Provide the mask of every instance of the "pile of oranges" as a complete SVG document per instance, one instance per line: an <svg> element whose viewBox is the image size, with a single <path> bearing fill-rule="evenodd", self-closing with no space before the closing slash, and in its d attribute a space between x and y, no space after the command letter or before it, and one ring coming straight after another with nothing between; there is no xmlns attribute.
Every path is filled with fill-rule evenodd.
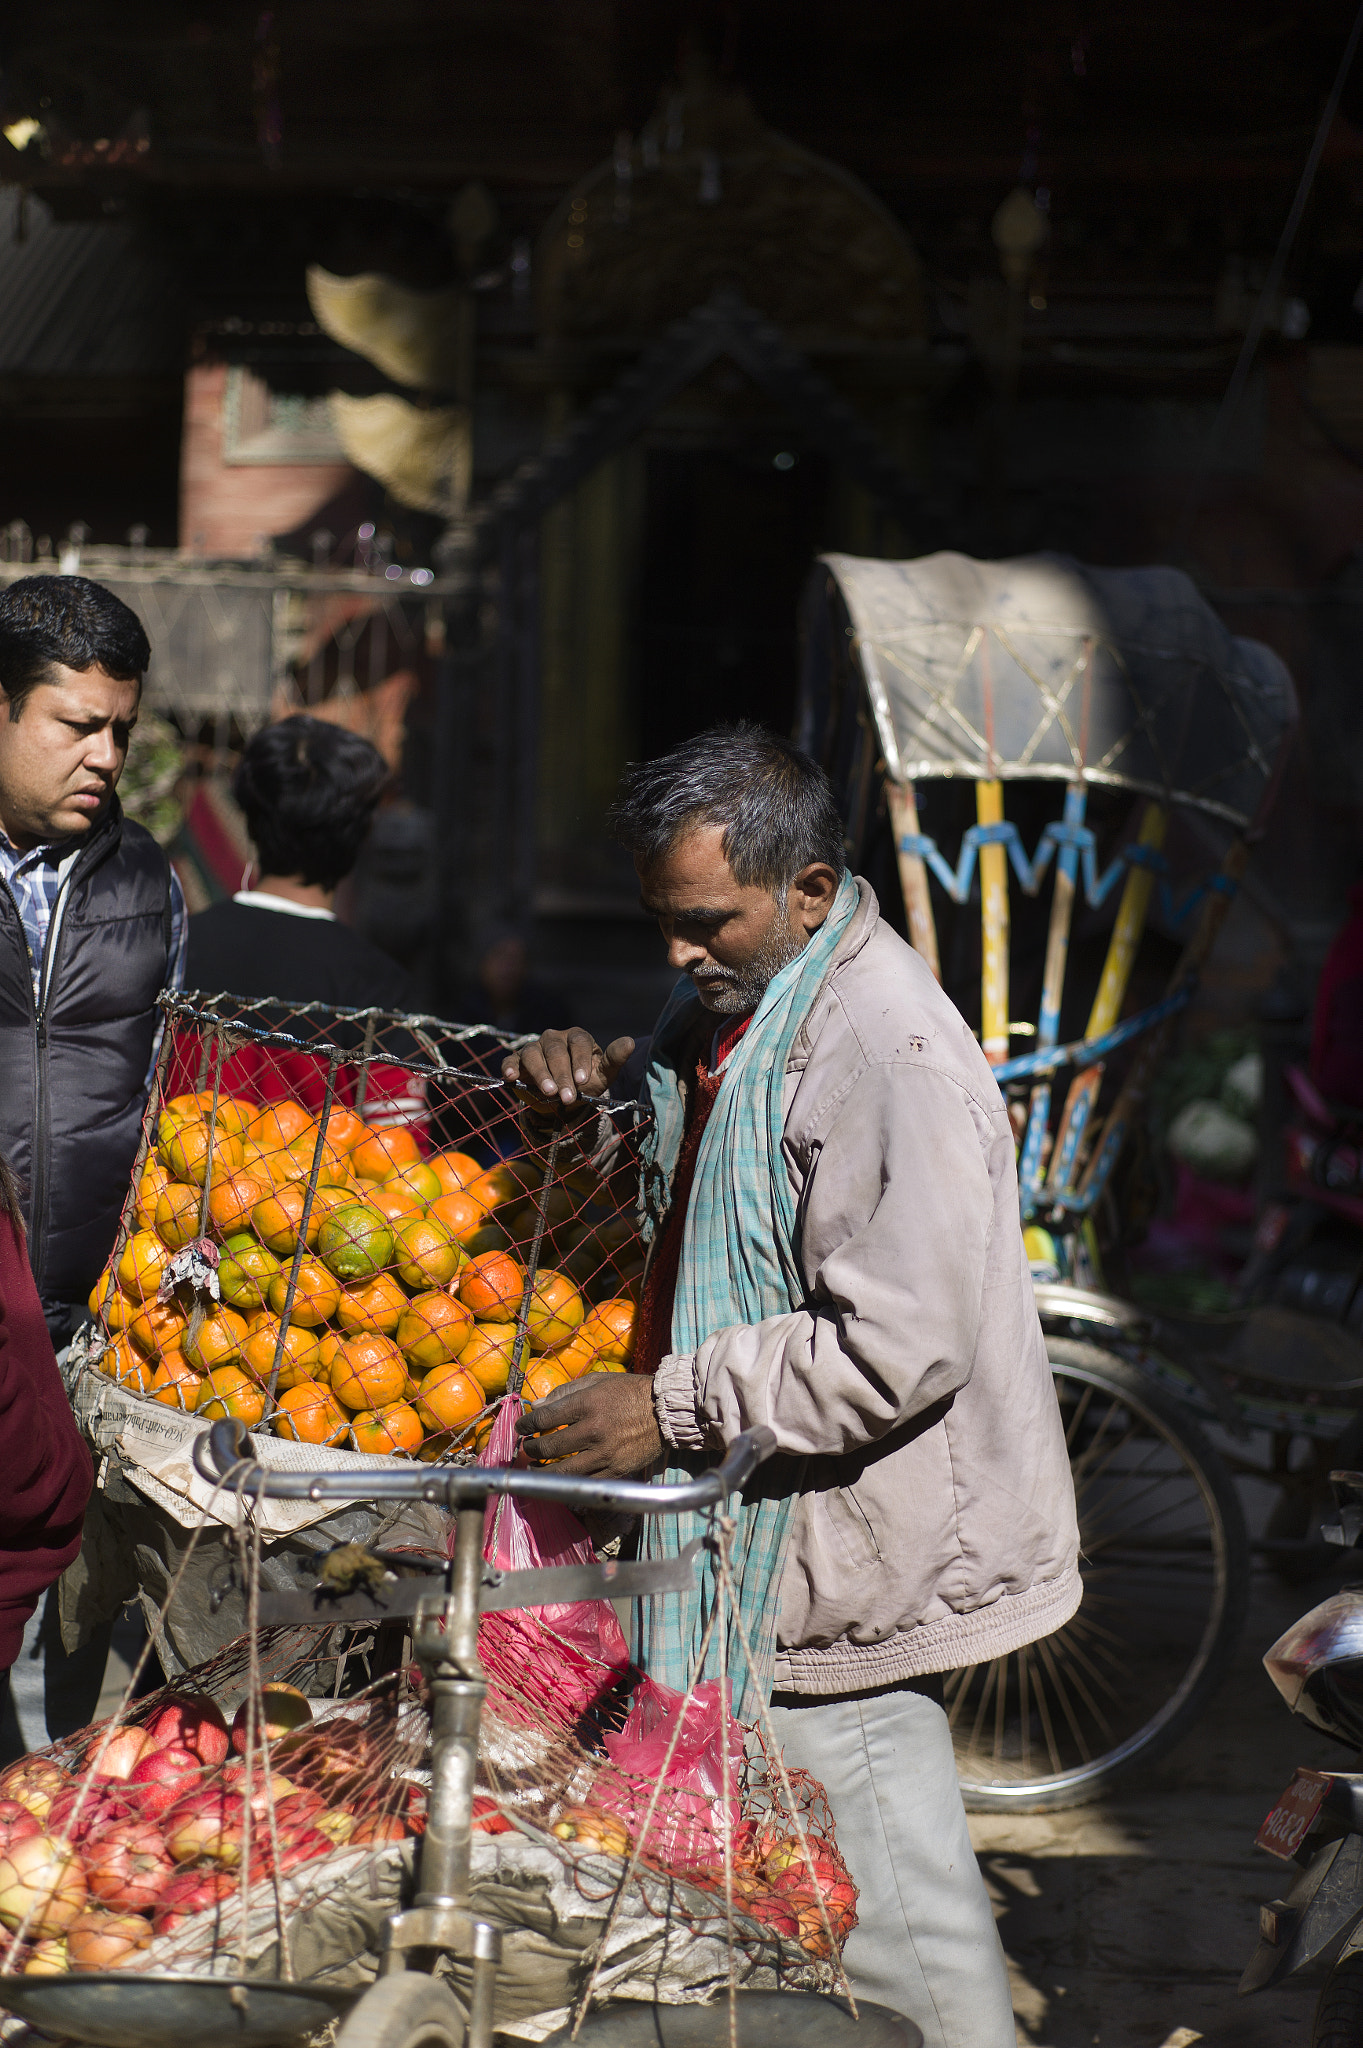
<svg viewBox="0 0 1363 2048"><path fill-rule="evenodd" d="M296 1101L252 1102L206 1092L174 1097L160 1113L154 1145L134 1192L134 1226L89 1299L109 1339L100 1368L120 1385L187 1413L236 1418L296 1440L432 1459L455 1447L486 1442L493 1404L506 1389L528 1276L523 1259L537 1228L543 1241L526 1319L525 1398L534 1399L587 1371L623 1371L632 1352L641 1260L632 1223L612 1206L607 1185L583 1170L543 1192L541 1168L529 1158L486 1167L470 1154L449 1148L426 1159L410 1129L373 1129L349 1109L333 1109L323 1136L318 1120ZM205 1184L208 1233L218 1245L221 1301L207 1313L157 1295L174 1252L199 1237ZM292 1276L314 1163L317 1167L302 1259Z"/></svg>

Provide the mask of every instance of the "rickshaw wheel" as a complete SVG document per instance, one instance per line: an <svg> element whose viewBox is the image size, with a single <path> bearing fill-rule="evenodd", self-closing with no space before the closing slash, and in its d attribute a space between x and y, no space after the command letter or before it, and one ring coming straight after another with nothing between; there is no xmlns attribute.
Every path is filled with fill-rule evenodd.
<svg viewBox="0 0 1363 2048"><path fill-rule="evenodd" d="M338 2032L334 2048L463 2048L467 2025L458 2004L445 1986L422 1971L403 1971L377 1980L361 1997Z"/></svg>
<svg viewBox="0 0 1363 2048"><path fill-rule="evenodd" d="M1212 1444L1185 1409L1129 1362L1088 1342L1046 1338L1078 1500L1083 1603L1065 1627L1005 1658L948 1673L945 1697L965 1804L974 1811L1047 1811L1087 1803L1173 1746L1196 1721L1231 1663L1248 1603L1250 1558L1243 1516L1232 1478Z"/></svg>

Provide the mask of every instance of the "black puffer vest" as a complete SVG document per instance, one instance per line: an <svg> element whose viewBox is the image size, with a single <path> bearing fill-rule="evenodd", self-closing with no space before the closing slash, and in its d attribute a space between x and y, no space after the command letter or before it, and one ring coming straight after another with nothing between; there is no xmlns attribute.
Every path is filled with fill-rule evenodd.
<svg viewBox="0 0 1363 2048"><path fill-rule="evenodd" d="M170 872L166 856L145 829L125 820L116 801L66 878L49 927L39 999L35 998L22 922L11 892L0 881L0 1142L24 1189L31 1264L54 1341L64 1342L112 1247L137 1147L145 1099L144 1086L160 1016L154 1000L168 978L171 925Z"/></svg>

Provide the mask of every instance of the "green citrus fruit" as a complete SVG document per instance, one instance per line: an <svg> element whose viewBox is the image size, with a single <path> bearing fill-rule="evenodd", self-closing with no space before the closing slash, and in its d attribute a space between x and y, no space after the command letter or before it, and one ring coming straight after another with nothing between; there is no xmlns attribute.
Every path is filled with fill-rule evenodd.
<svg viewBox="0 0 1363 2048"><path fill-rule="evenodd" d="M231 1306L240 1310L250 1310L265 1306L270 1282L279 1276L282 1270L279 1258L247 1234L238 1234L227 1241L218 1269L221 1298Z"/></svg>
<svg viewBox="0 0 1363 2048"><path fill-rule="evenodd" d="M335 1277L345 1282L369 1279L384 1270L392 1262L394 1247L390 1225L381 1211L367 1203L355 1202L334 1210L322 1223L316 1246L323 1262Z"/></svg>

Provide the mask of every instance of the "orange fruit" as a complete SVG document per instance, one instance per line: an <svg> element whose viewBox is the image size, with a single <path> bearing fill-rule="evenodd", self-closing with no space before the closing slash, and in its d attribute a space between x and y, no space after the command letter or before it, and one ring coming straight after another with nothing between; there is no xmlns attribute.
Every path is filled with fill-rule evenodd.
<svg viewBox="0 0 1363 2048"><path fill-rule="evenodd" d="M534 1366L525 1376L523 1384L523 1397L527 1403L542 1398L554 1388L568 1383L570 1376L560 1363L556 1362L552 1357L545 1357L538 1360Z"/></svg>
<svg viewBox="0 0 1363 2048"><path fill-rule="evenodd" d="M407 1374L401 1352L391 1338L368 1331L348 1339L330 1367L330 1389L335 1398L348 1409L359 1411L385 1407L399 1400L404 1390Z"/></svg>
<svg viewBox="0 0 1363 2048"><path fill-rule="evenodd" d="M286 1099L262 1105L253 1117L248 1127L247 1136L267 1152L286 1148L307 1129L313 1120L308 1111L296 1101Z"/></svg>
<svg viewBox="0 0 1363 2048"><path fill-rule="evenodd" d="M542 1205L547 1229L559 1232L572 1223L579 1205L565 1187L554 1186L509 1210L504 1219L505 1226L515 1239L527 1242L533 1237Z"/></svg>
<svg viewBox="0 0 1363 2048"><path fill-rule="evenodd" d="M202 1187L208 1172L210 1153L214 1180L241 1170L243 1162L242 1140L237 1135L220 1132L216 1142L210 1149L208 1126L202 1122L177 1126L168 1144L158 1146L161 1158L174 1179Z"/></svg>
<svg viewBox="0 0 1363 2048"><path fill-rule="evenodd" d="M393 1237L384 1214L367 1202L352 1201L328 1209L319 1228L317 1248L323 1263L337 1278L348 1283L371 1278L389 1265L393 1256Z"/></svg>
<svg viewBox="0 0 1363 2048"><path fill-rule="evenodd" d="M527 1321L527 1330L530 1347L537 1352L549 1351L557 1345L568 1341L584 1320L586 1305L579 1290L566 1275L551 1269L542 1269L535 1279Z"/></svg>
<svg viewBox="0 0 1363 2048"><path fill-rule="evenodd" d="M197 1187L169 1180L156 1199L154 1222L157 1235L173 1250L181 1248L200 1236L199 1223L201 1192Z"/></svg>
<svg viewBox="0 0 1363 2048"><path fill-rule="evenodd" d="M361 1117L352 1109L342 1106L333 1106L327 1121L327 1139L329 1144L344 1154L349 1154L356 1144L360 1143L367 1134L367 1129Z"/></svg>
<svg viewBox="0 0 1363 2048"><path fill-rule="evenodd" d="M428 1433L415 1455L422 1462L432 1462L456 1448L465 1447L457 1440L456 1432L448 1431ZM474 1436L474 1443L477 1445L481 1426Z"/></svg>
<svg viewBox="0 0 1363 2048"><path fill-rule="evenodd" d="M579 1330L570 1341L546 1356L560 1366L571 1380L589 1372L599 1369L597 1354Z"/></svg>
<svg viewBox="0 0 1363 2048"><path fill-rule="evenodd" d="M407 1298L399 1284L390 1274L382 1273L368 1281L342 1287L335 1319L341 1330L348 1333L370 1331L392 1335L408 1305Z"/></svg>
<svg viewBox="0 0 1363 2048"><path fill-rule="evenodd" d="M281 1271L279 1259L250 1235L240 1234L229 1239L221 1257L218 1271L221 1297L230 1306L244 1312L259 1309L264 1305L269 1282Z"/></svg>
<svg viewBox="0 0 1363 2048"><path fill-rule="evenodd" d="M341 1333L332 1328L315 1334L318 1346L318 1360L310 1375L321 1384L329 1386L331 1373L336 1362L343 1356L346 1339Z"/></svg>
<svg viewBox="0 0 1363 2048"><path fill-rule="evenodd" d="M297 1246L306 1198L306 1190L296 1182L279 1186L254 1207L251 1218L253 1229L269 1249L282 1257L291 1253ZM308 1236L310 1245L314 1245L322 1223L314 1209L309 1222Z"/></svg>
<svg viewBox="0 0 1363 2048"><path fill-rule="evenodd" d="M444 1193L443 1185L437 1173L424 1160L419 1160L405 1165L385 1177L385 1185L403 1187L416 1196L423 1207Z"/></svg>
<svg viewBox="0 0 1363 2048"><path fill-rule="evenodd" d="M127 1323L127 1336L137 1351L147 1358L153 1358L169 1349L179 1349L181 1337L187 1326L187 1318L177 1305L163 1305L153 1300L142 1305Z"/></svg>
<svg viewBox="0 0 1363 2048"><path fill-rule="evenodd" d="M152 1368L134 1349L127 1337L120 1337L105 1349L98 1361L101 1372L122 1387L130 1391L143 1392L149 1388Z"/></svg>
<svg viewBox="0 0 1363 2048"><path fill-rule="evenodd" d="M395 1227L403 1222L419 1218L424 1212L424 1206L420 1199L412 1190L397 1182L378 1183L372 1182L363 1183L366 1189L365 1202L379 1212L390 1225Z"/></svg>
<svg viewBox="0 0 1363 2048"><path fill-rule="evenodd" d="M512 1249L510 1236L503 1227L485 1216L481 1225L473 1234L462 1240L463 1248L472 1257L491 1251L507 1251Z"/></svg>
<svg viewBox="0 0 1363 2048"><path fill-rule="evenodd" d="M170 1175L153 1152L148 1158L138 1182L135 1197L135 1215L138 1228L153 1228L156 1204L161 1192L170 1182Z"/></svg>
<svg viewBox="0 0 1363 2048"><path fill-rule="evenodd" d="M316 1332L292 1321L285 1336L277 1390L286 1390L303 1380L316 1377L321 1351ZM281 1325L278 1317L264 1313L255 1319L241 1345L240 1364L245 1371L262 1385L267 1386L273 1369Z"/></svg>
<svg viewBox="0 0 1363 2048"><path fill-rule="evenodd" d="M465 1191L482 1204L489 1211L505 1203L524 1200L525 1190L518 1179L504 1163L483 1172L470 1183Z"/></svg>
<svg viewBox="0 0 1363 2048"><path fill-rule="evenodd" d="M366 1136L353 1146L349 1156L350 1169L361 1179L379 1181L387 1179L399 1169L421 1162L421 1151L412 1132L405 1124L377 1130L370 1128Z"/></svg>
<svg viewBox="0 0 1363 2048"><path fill-rule="evenodd" d="M465 1192L444 1193L429 1204L426 1214L428 1219L443 1226L456 1243L466 1244L486 1222L487 1215L483 1205Z"/></svg>
<svg viewBox="0 0 1363 2048"><path fill-rule="evenodd" d="M396 1329L396 1343L414 1370L424 1372L459 1355L473 1328L473 1319L466 1305L437 1288L417 1296L407 1305Z"/></svg>
<svg viewBox="0 0 1363 2048"><path fill-rule="evenodd" d="M449 1362L435 1367L422 1378L416 1402L417 1413L424 1426L429 1430L460 1429L475 1418L485 1405L482 1390L475 1379L455 1363Z"/></svg>
<svg viewBox="0 0 1363 2048"><path fill-rule="evenodd" d="M292 1145L268 1154L276 1186L281 1182L307 1181L311 1175L316 1154L316 1129L306 1133ZM348 1163L344 1154L336 1147L324 1143L317 1167L318 1185L345 1183L349 1177Z"/></svg>
<svg viewBox="0 0 1363 2048"><path fill-rule="evenodd" d="M326 1388L311 1380L302 1380L280 1396L274 1426L280 1436L303 1442L334 1445L343 1441L349 1427L349 1420Z"/></svg>
<svg viewBox="0 0 1363 2048"><path fill-rule="evenodd" d="M115 1334L125 1329L135 1308L116 1285L111 1285L107 1267L92 1291L87 1304L90 1312L101 1320L106 1330Z"/></svg>
<svg viewBox="0 0 1363 2048"><path fill-rule="evenodd" d="M203 1378L188 1365L179 1351L175 1350L166 1354L152 1375L149 1390L155 1400L182 1412L193 1412L204 1383Z"/></svg>
<svg viewBox="0 0 1363 2048"><path fill-rule="evenodd" d="M428 1215L410 1220L398 1226L393 1235L394 1261L398 1276L406 1286L417 1289L445 1286L460 1268L465 1256L453 1241L446 1226Z"/></svg>
<svg viewBox="0 0 1363 2048"><path fill-rule="evenodd" d="M599 1303L590 1310L583 1321L576 1338L589 1345L599 1355L626 1361L632 1358L635 1348L637 1309L633 1300L617 1297Z"/></svg>
<svg viewBox="0 0 1363 2048"><path fill-rule="evenodd" d="M525 1276L523 1268L504 1251L490 1250L473 1256L459 1274L458 1297L479 1321L514 1322L519 1314L523 1297Z"/></svg>
<svg viewBox="0 0 1363 2048"><path fill-rule="evenodd" d="M204 1318L196 1334L191 1325L186 1329L180 1347L188 1363L197 1370L210 1374L218 1368L227 1366L237 1358L247 1333L245 1319L232 1309L220 1305Z"/></svg>
<svg viewBox="0 0 1363 2048"><path fill-rule="evenodd" d="M162 1278L170 1263L171 1253L154 1230L139 1230L130 1236L118 1261L116 1272L119 1286L131 1300L141 1301L155 1297Z"/></svg>
<svg viewBox="0 0 1363 2048"><path fill-rule="evenodd" d="M211 1419L238 1418L250 1427L260 1423L265 1411L265 1396L263 1391L239 1366L223 1365L206 1374L195 1400L195 1412Z"/></svg>
<svg viewBox="0 0 1363 2048"><path fill-rule="evenodd" d="M328 1322L339 1306L340 1285L331 1273L316 1259L304 1257L299 1265L289 1320L314 1328ZM271 1309L282 1318L285 1311L291 1274L290 1269L282 1269L268 1284L268 1299Z"/></svg>
<svg viewBox="0 0 1363 2048"><path fill-rule="evenodd" d="M446 1149L432 1155L428 1164L439 1180L443 1193L460 1193L483 1172L482 1165L469 1154L453 1149Z"/></svg>
<svg viewBox="0 0 1363 2048"><path fill-rule="evenodd" d="M460 1365L476 1379L489 1399L506 1390L511 1362L514 1352L516 1331L514 1324L476 1323L458 1355Z"/></svg>
<svg viewBox="0 0 1363 2048"><path fill-rule="evenodd" d="M248 1228L253 1209L270 1192L267 1183L242 1171L224 1176L220 1181L215 1177L209 1192L209 1213L219 1233L225 1237Z"/></svg>
<svg viewBox="0 0 1363 2048"><path fill-rule="evenodd" d="M355 1414L351 1421L352 1440L357 1451L382 1455L409 1454L420 1447L425 1433L416 1411L406 1401L398 1401L384 1408L361 1411Z"/></svg>

